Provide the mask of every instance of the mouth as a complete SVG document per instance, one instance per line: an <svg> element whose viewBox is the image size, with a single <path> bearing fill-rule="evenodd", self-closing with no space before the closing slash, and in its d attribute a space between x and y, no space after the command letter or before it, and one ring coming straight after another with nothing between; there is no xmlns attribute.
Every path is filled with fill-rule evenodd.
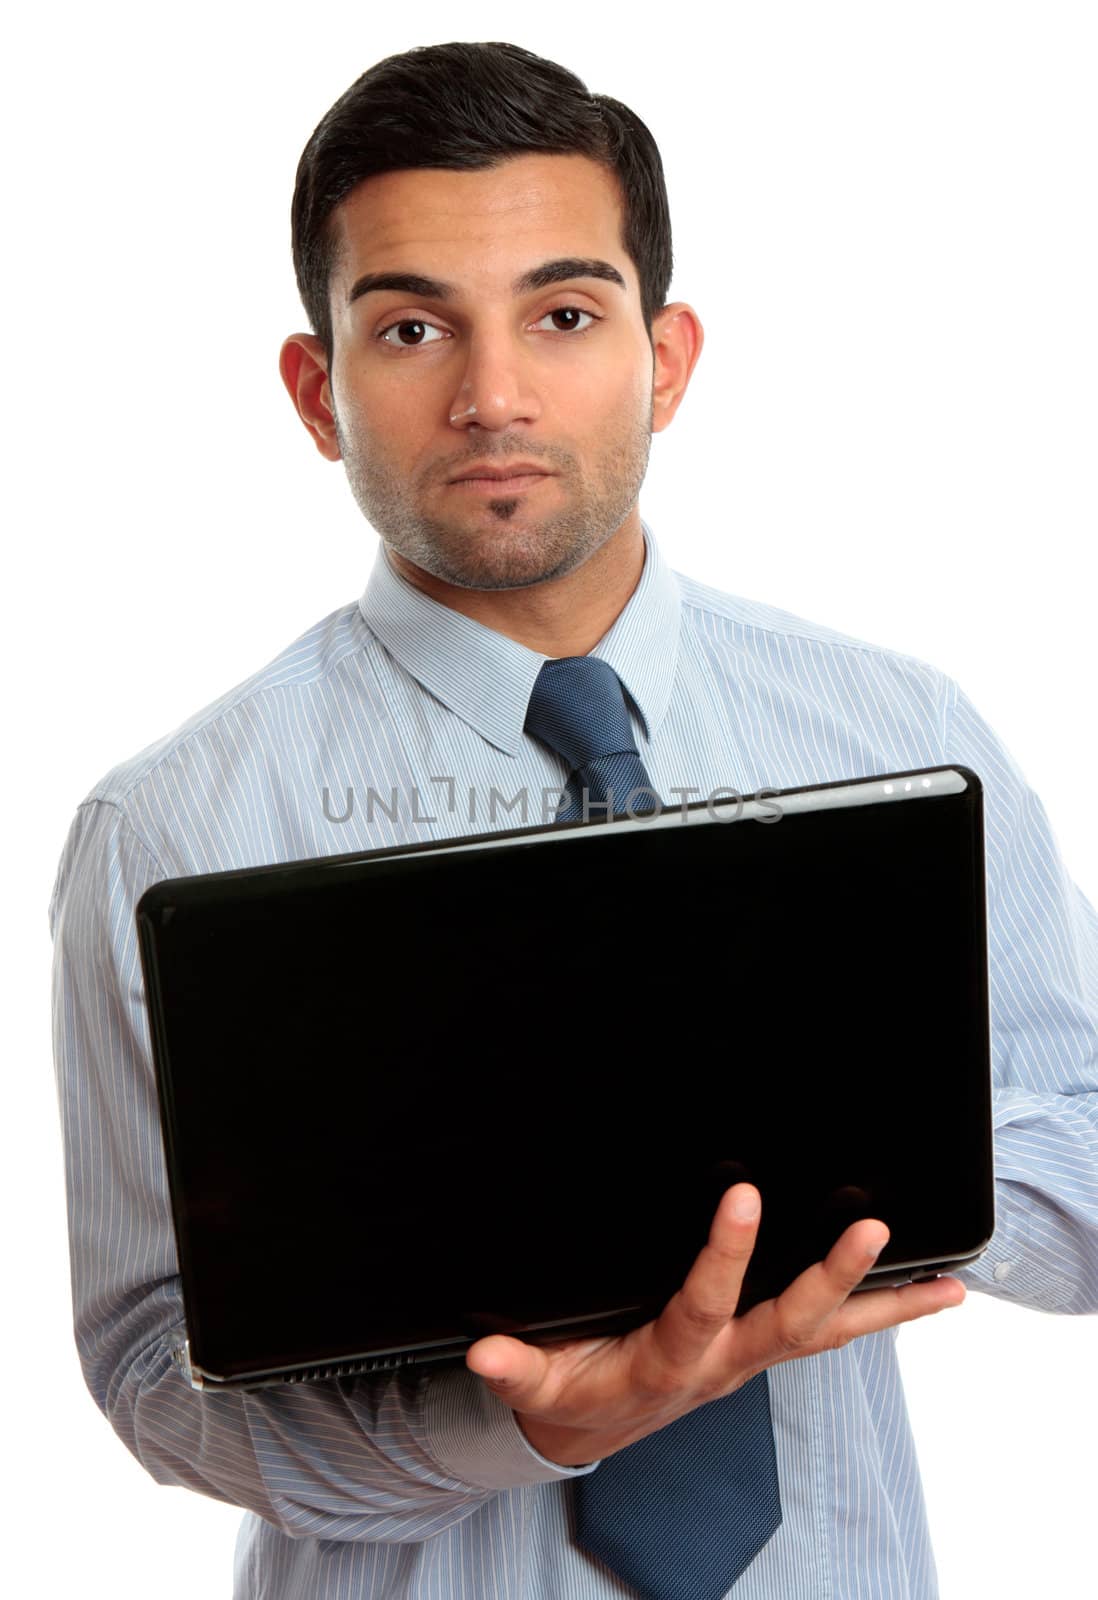
<svg viewBox="0 0 1098 1600"><path fill-rule="evenodd" d="M493 476L481 475L463 478L452 481L449 486L456 489L486 492L507 493L528 490L545 481L555 475L538 471L524 471L510 476Z"/></svg>

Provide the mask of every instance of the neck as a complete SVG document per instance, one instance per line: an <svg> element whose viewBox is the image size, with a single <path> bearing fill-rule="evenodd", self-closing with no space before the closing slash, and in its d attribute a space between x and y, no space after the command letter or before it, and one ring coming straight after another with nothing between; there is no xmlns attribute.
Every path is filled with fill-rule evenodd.
<svg viewBox="0 0 1098 1600"><path fill-rule="evenodd" d="M637 587L645 564L644 538L637 509L586 562L561 578L510 590L476 590L454 586L424 571L386 546L389 562L402 577L433 599L549 658L587 655L607 633Z"/></svg>

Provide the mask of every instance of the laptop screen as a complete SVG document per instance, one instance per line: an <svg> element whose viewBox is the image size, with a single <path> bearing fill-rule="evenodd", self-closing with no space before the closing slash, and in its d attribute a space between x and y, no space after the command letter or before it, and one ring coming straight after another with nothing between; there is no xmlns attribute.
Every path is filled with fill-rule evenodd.
<svg viewBox="0 0 1098 1600"><path fill-rule="evenodd" d="M737 818L704 802L645 820L538 828L158 883L138 909L192 1362L223 1379L287 1372L364 1355L452 1353L488 1332L564 1331L575 1318L647 1320L677 1289L706 1238L720 1194L743 1178L762 1189L763 1219L739 1310L780 1292L860 1217L882 1217L893 1235L878 1265L953 1259L983 1248L993 1228L982 792L974 773L926 768L906 795L881 778L786 792Z"/></svg>

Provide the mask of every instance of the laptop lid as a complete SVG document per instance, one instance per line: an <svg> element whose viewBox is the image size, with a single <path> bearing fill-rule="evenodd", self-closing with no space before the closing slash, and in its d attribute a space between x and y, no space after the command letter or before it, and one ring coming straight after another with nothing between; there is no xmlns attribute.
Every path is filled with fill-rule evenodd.
<svg viewBox="0 0 1098 1600"><path fill-rule="evenodd" d="M721 1193L746 1178L762 1191L763 1215L737 1314L774 1295L825 1254L853 1220L881 1217L892 1235L865 1288L936 1275L977 1259L995 1230L982 784L968 767L937 767L671 807L636 818L557 824L163 881L140 897L137 918L185 1311L190 1382L251 1387L460 1359L472 1341L494 1331L538 1340L623 1331L660 1313L704 1243Z"/></svg>

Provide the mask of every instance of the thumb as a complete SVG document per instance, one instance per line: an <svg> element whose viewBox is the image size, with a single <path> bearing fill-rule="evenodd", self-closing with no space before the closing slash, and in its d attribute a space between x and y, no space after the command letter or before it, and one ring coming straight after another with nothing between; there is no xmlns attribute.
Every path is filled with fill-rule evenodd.
<svg viewBox="0 0 1098 1600"><path fill-rule="evenodd" d="M517 1409L531 1399L541 1380L546 1358L541 1350L522 1341L503 1335L491 1335L475 1342L466 1352L466 1364L469 1370L481 1378L490 1389Z"/></svg>

